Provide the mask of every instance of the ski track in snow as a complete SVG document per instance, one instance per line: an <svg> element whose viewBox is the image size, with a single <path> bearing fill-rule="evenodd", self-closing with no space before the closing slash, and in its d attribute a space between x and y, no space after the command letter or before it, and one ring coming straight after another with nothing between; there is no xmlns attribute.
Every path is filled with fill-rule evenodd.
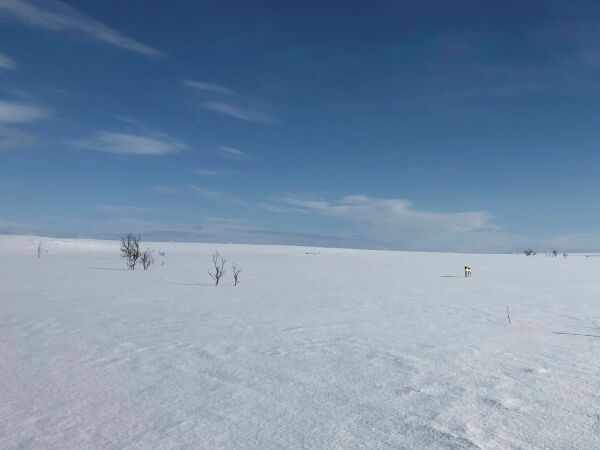
<svg viewBox="0 0 600 450"><path fill-rule="evenodd" d="M149 271L127 271L118 256L118 243L11 236L0 238L0 449L163 449L398 448L469 449L600 448L600 260L573 255L566 259L515 255L474 255L321 249L319 255L299 247L154 243L149 246L166 252ZM222 286L213 287L207 274L211 253L217 249L244 268L239 286L232 288L229 267ZM473 268L473 278L467 280L460 274L465 264ZM43 241L44 254L36 260L37 243ZM510 306L511 326L506 319L506 305Z"/></svg>

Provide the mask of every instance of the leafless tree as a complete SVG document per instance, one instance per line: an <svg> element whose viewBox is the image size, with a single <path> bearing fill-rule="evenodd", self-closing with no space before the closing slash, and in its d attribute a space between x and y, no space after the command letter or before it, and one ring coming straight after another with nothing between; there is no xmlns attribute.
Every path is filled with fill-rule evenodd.
<svg viewBox="0 0 600 450"><path fill-rule="evenodd" d="M535 256L536 254L535 250L531 248L528 248L523 251L523 253L527 256Z"/></svg>
<svg viewBox="0 0 600 450"><path fill-rule="evenodd" d="M127 267L133 271L137 262L141 255L140 248L140 243L141 239L140 235L135 236L134 234L130 233L121 238L121 245L120 249L121 253L121 257L126 258Z"/></svg>
<svg viewBox="0 0 600 450"><path fill-rule="evenodd" d="M553 248L552 253L551 251L553 257L557 257L558 253L559 254L558 250L554 249Z"/></svg>
<svg viewBox="0 0 600 450"><path fill-rule="evenodd" d="M234 281L234 286L237 286L239 282L239 275L243 270L243 268L239 267L235 264L232 264L232 268Z"/></svg>
<svg viewBox="0 0 600 450"><path fill-rule="evenodd" d="M219 281L226 272L224 268L226 260L217 250L212 256L212 260L214 271L209 270L208 273L215 282L215 286L219 285Z"/></svg>
<svg viewBox="0 0 600 450"><path fill-rule="evenodd" d="M141 253L140 260L142 264L144 270L147 270L154 262L154 260L151 249L146 249L145 251Z"/></svg>

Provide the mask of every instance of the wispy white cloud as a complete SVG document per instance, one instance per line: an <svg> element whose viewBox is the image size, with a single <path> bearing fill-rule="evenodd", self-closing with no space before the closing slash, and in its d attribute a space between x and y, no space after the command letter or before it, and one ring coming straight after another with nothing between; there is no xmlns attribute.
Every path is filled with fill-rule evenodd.
<svg viewBox="0 0 600 450"><path fill-rule="evenodd" d="M176 196L190 199L200 197L213 201L225 202L248 207L254 207L254 204L243 200L234 195L218 190L200 185L185 183L186 184L172 185L161 185L152 187L154 192L161 195L165 195Z"/></svg>
<svg viewBox="0 0 600 450"><path fill-rule="evenodd" d="M198 169L194 172L198 175L203 176L217 176L226 175L231 173L232 172L228 170L224 170L204 169Z"/></svg>
<svg viewBox="0 0 600 450"><path fill-rule="evenodd" d="M210 200L217 200L230 203L241 206L246 207L254 207L254 204L241 199L236 196L220 191L209 189L204 188L200 186L187 184L186 187L190 189L194 192Z"/></svg>
<svg viewBox="0 0 600 450"><path fill-rule="evenodd" d="M298 213L305 213L309 212L306 209L294 207L286 206L282 206L276 205L269 203L260 202L256 205L259 207L272 212L283 213L291 213L289 212Z"/></svg>
<svg viewBox="0 0 600 450"><path fill-rule="evenodd" d="M185 187L189 189L193 192L209 200L217 200L225 202L233 203L237 205L248 206L253 206L253 205L235 196L222 191L218 191L214 189L208 189L204 187L193 184L186 184Z"/></svg>
<svg viewBox="0 0 600 450"><path fill-rule="evenodd" d="M0 52L0 69L16 69L16 63L11 59L4 54Z"/></svg>
<svg viewBox="0 0 600 450"><path fill-rule="evenodd" d="M85 208L91 211L102 213L111 214L125 214L146 213L158 211L154 208L142 207L137 206L119 205L95 205Z"/></svg>
<svg viewBox="0 0 600 450"><path fill-rule="evenodd" d="M518 237L505 232L492 221L492 217L489 213L480 211L456 212L436 212L417 209L408 200L395 198L376 198L363 195L348 195L337 201L316 200L299 197L272 199L257 205L272 212L287 214L314 214L330 219L323 223L326 230L335 227L337 236L345 236L346 246L414 250L451 251L505 251L513 249Z"/></svg>
<svg viewBox="0 0 600 450"><path fill-rule="evenodd" d="M186 87L201 91L217 94L233 95L235 92L229 88L218 84L208 83L199 81L189 80L185 80L181 83Z"/></svg>
<svg viewBox="0 0 600 450"><path fill-rule="evenodd" d="M125 123L129 125L132 125L141 129L145 128L143 124L139 121L131 117L117 114L111 114L111 117L121 122Z"/></svg>
<svg viewBox="0 0 600 450"><path fill-rule="evenodd" d="M39 142L38 138L30 134L20 130L0 125L0 150L16 150L30 148L36 146Z"/></svg>
<svg viewBox="0 0 600 450"><path fill-rule="evenodd" d="M8 16L28 26L55 31L69 31L79 33L92 39L149 57L161 57L161 52L156 49L130 38L82 13L76 9L62 2L52 0L40 1L16 0L0 0L0 15Z"/></svg>
<svg viewBox="0 0 600 450"><path fill-rule="evenodd" d="M476 211L472 212L444 213L421 211L414 209L409 201L402 199L388 199L374 198L363 195L344 196L339 202L318 201L287 198L288 203L306 210L329 216L342 218L348 220L378 224L396 225L403 224L439 228L459 232L465 232L498 230L498 227L490 223L492 218L488 213Z"/></svg>
<svg viewBox="0 0 600 450"><path fill-rule="evenodd" d="M177 186L156 186L153 188L154 192L165 195L169 195L186 196L190 194L193 194L209 200L232 203L237 205L253 207L254 205L228 193L210 188L194 184L182 184Z"/></svg>
<svg viewBox="0 0 600 450"><path fill-rule="evenodd" d="M4 101L0 101L0 123L28 123L49 116L48 111L41 107L35 105Z"/></svg>
<svg viewBox="0 0 600 450"><path fill-rule="evenodd" d="M157 194L162 195L178 195L182 192L179 188L171 186L158 185L152 187L152 191Z"/></svg>
<svg viewBox="0 0 600 450"><path fill-rule="evenodd" d="M240 160L244 160L249 158L249 154L241 150L228 146L220 146L218 150L219 150L220 155L226 158L231 159Z"/></svg>
<svg viewBox="0 0 600 450"><path fill-rule="evenodd" d="M205 187L190 184L186 184L185 187L202 196L208 199L217 200L224 200L237 202L238 199L223 192L211 189L203 188Z"/></svg>
<svg viewBox="0 0 600 450"><path fill-rule="evenodd" d="M92 150L108 153L138 155L164 155L179 152L187 148L186 145L167 136L161 133L142 135L129 134L112 132L98 132L91 138L86 140L72 141L71 143L79 147Z"/></svg>
<svg viewBox="0 0 600 450"><path fill-rule="evenodd" d="M27 125L50 116L49 112L45 109L37 105L5 101L0 101L0 150L10 150L23 149L33 147L39 142L37 137L26 131L16 128L15 125Z"/></svg>
<svg viewBox="0 0 600 450"><path fill-rule="evenodd" d="M225 116L231 117L240 120L251 122L270 124L276 123L275 118L270 115L257 110L237 105L232 103L219 101L210 101L202 104L203 107L207 109Z"/></svg>

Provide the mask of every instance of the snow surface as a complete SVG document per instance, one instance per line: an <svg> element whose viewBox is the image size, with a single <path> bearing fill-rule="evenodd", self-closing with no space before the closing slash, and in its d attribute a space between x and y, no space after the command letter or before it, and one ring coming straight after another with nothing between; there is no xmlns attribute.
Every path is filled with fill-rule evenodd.
<svg viewBox="0 0 600 450"><path fill-rule="evenodd" d="M116 242L0 236L0 449L324 448L600 448L600 258L505 255L478 255L318 249L300 247L153 243L152 248L166 252L149 271L126 271ZM222 286L212 286L207 271L214 249L244 267L239 287L231 286L231 267ZM473 267L473 279L463 278L463 265ZM44 242L41 258L36 259L37 242ZM513 325L506 318L508 304Z"/></svg>

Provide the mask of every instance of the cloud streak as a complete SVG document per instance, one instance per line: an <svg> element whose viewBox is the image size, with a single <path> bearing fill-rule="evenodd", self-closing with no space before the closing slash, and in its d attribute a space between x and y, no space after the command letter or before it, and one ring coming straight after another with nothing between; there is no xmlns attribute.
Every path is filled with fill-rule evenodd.
<svg viewBox="0 0 600 450"><path fill-rule="evenodd" d="M97 132L91 139L85 140L70 142L78 147L101 152L125 155L139 155L154 156L165 155L179 152L184 150L188 147L182 143L172 139L163 134L139 135L111 132Z"/></svg>
<svg viewBox="0 0 600 450"><path fill-rule="evenodd" d="M237 160L244 160L249 158L248 153L238 149L228 146L220 146L218 150L219 150L219 154L223 157L230 159Z"/></svg>
<svg viewBox="0 0 600 450"><path fill-rule="evenodd" d="M268 124L272 124L276 123L275 118L269 115L259 111L237 105L232 103L219 101L210 101L202 104L204 108L222 115L244 121Z"/></svg>
<svg viewBox="0 0 600 450"><path fill-rule="evenodd" d="M490 224L491 217L488 213L479 212L439 213L415 210L409 201L402 199L389 199L373 198L363 195L351 195L344 197L338 202L302 200L290 198L287 202L306 211L353 221L390 225L417 225L422 227L443 228L450 231L459 232L487 231L498 230L497 226Z"/></svg>
<svg viewBox="0 0 600 450"><path fill-rule="evenodd" d="M217 176L226 175L231 173L232 172L228 170L224 170L204 169L199 169L195 170L196 175L205 176Z"/></svg>
<svg viewBox="0 0 600 450"><path fill-rule="evenodd" d="M50 114L43 108L35 105L5 101L0 101L0 150L13 150L29 148L38 144L38 138L13 126L18 125L26 125L48 117Z"/></svg>
<svg viewBox="0 0 600 450"><path fill-rule="evenodd" d="M183 85L189 88L210 93L217 94L232 95L236 93L233 90L221 85L191 80L183 80Z"/></svg>
<svg viewBox="0 0 600 450"><path fill-rule="evenodd" d="M39 141L36 137L22 131L0 125L0 150L15 150L29 148L33 147L39 143Z"/></svg>
<svg viewBox="0 0 600 450"><path fill-rule="evenodd" d="M49 116L48 112L43 108L33 105L19 103L4 101L0 101L0 123L29 123Z"/></svg>
<svg viewBox="0 0 600 450"><path fill-rule="evenodd" d="M336 201L318 200L295 197L272 199L267 203L260 203L256 205L274 213L316 215L329 219L321 225L326 229L334 227L338 236L346 236L344 246L357 247L428 251L506 251L513 248L518 238L505 232L497 225L492 222L492 217L489 213L481 211L473 211L450 213L421 210L414 207L409 200L394 198L377 198L364 195L347 195Z"/></svg>
<svg viewBox="0 0 600 450"><path fill-rule="evenodd" d="M7 69L11 70L16 69L16 63L11 59L4 54L0 52L0 69Z"/></svg>
<svg viewBox="0 0 600 450"><path fill-rule="evenodd" d="M154 208L142 207L137 206L121 205L95 205L86 208L87 210L100 213L111 214L128 214L149 213L158 211Z"/></svg>
<svg viewBox="0 0 600 450"><path fill-rule="evenodd" d="M30 27L56 31L65 31L78 33L96 41L117 47L149 57L156 58L162 56L161 52L154 48L128 37L82 13L76 9L62 2L50 0L44 1L10 0L0 0L0 15L8 16Z"/></svg>
<svg viewBox="0 0 600 450"><path fill-rule="evenodd" d="M247 206L252 207L253 205L236 197L221 191L210 189L205 188L201 186L190 184L186 184L185 187L195 193L209 200L213 200L224 201L243 206Z"/></svg>

